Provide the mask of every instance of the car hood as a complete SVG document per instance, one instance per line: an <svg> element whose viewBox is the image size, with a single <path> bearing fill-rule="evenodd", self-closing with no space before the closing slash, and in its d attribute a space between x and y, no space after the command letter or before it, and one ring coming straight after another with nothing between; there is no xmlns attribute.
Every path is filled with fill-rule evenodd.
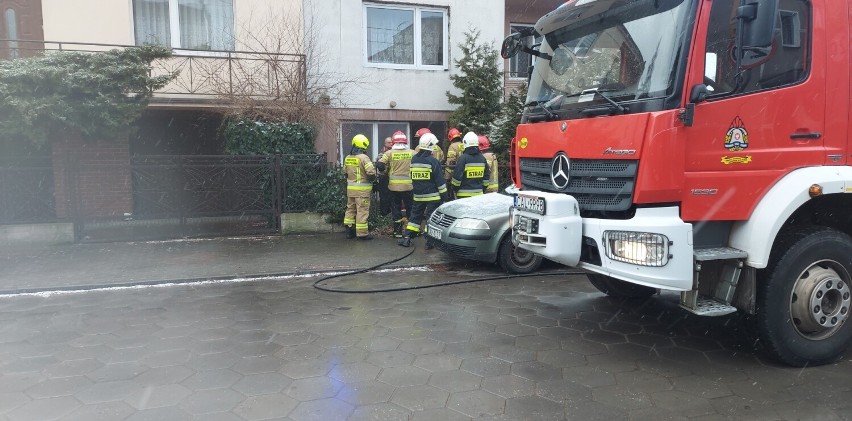
<svg viewBox="0 0 852 421"><path fill-rule="evenodd" d="M491 193L482 195L459 199L441 205L437 210L448 215L459 217L472 217L482 219L498 214L504 214L508 215L509 209L513 204L513 197L498 193Z"/></svg>

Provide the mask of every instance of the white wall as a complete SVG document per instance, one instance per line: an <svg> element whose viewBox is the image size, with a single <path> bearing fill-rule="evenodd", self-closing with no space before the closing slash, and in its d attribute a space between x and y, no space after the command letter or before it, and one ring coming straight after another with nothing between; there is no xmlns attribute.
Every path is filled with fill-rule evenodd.
<svg viewBox="0 0 852 421"><path fill-rule="evenodd" d="M397 0L390 4L410 4L448 7L449 33L449 70L418 70L377 68L365 66L364 49L365 30L363 26L364 0L305 0L304 14L317 13L322 16L319 43L322 51L327 52L327 62L330 69L338 69L355 79L367 82L350 89L343 98L333 98L335 105L349 108L390 109L389 102L394 101L398 110L427 110L450 111L455 108L447 102L446 91L454 91L449 75L458 73L453 62L462 56L458 44L464 41L464 33L470 28L480 29L480 41L493 42L497 50L504 37L505 1L489 0Z"/></svg>
<svg viewBox="0 0 852 421"><path fill-rule="evenodd" d="M42 0L44 36L46 41L95 43L128 45L135 43L132 25L132 0ZM262 34L262 28L267 28L269 19L275 19L277 24L283 23L300 29L302 0L234 0L234 15L235 19L234 32L237 39L237 47L248 45L253 47L255 43L251 41L251 35L246 33L247 28L261 28L257 33Z"/></svg>

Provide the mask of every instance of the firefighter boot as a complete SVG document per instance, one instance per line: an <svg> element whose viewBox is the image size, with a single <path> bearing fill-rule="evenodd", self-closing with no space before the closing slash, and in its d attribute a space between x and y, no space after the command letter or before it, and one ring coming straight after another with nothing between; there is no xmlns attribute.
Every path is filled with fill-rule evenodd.
<svg viewBox="0 0 852 421"><path fill-rule="evenodd" d="M397 238L402 238L403 236L402 230L403 224L402 220L394 222L393 232L393 236Z"/></svg>
<svg viewBox="0 0 852 421"><path fill-rule="evenodd" d="M411 243L411 238L407 235L400 239L397 244L404 247L410 247Z"/></svg>
<svg viewBox="0 0 852 421"><path fill-rule="evenodd" d="M356 230L354 226L346 226L346 238L348 239L352 239L356 238Z"/></svg>

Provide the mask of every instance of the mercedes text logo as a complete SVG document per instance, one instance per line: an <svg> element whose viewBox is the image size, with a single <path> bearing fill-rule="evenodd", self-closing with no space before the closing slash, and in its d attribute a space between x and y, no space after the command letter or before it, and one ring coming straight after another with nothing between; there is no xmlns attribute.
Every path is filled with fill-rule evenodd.
<svg viewBox="0 0 852 421"><path fill-rule="evenodd" d="M551 167L551 180L554 187L558 190L563 190L568 186L570 165L569 159L567 155L563 153L560 153L554 157Z"/></svg>

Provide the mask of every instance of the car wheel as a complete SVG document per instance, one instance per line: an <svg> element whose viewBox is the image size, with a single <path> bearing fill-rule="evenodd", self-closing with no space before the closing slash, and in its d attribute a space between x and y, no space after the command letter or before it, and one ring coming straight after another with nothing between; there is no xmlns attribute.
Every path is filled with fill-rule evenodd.
<svg viewBox="0 0 852 421"><path fill-rule="evenodd" d="M852 343L852 323L849 319L849 314L852 309L852 278L852 238L841 232L829 228L807 227L780 236L773 249L773 253L767 268L759 272L757 299L757 312L753 319L757 333L766 353L774 359L793 366L805 366L832 362L842 355Z"/></svg>
<svg viewBox="0 0 852 421"><path fill-rule="evenodd" d="M543 260L541 256L535 254L527 250L517 247L512 243L510 235L506 235L501 242L498 252L498 264L507 272L515 274L526 274L536 271L540 266Z"/></svg>
<svg viewBox="0 0 852 421"><path fill-rule="evenodd" d="M654 288L635 284L604 275L588 273L587 276L591 284L603 293L611 297L622 298L636 299L649 297L653 295L658 291Z"/></svg>

